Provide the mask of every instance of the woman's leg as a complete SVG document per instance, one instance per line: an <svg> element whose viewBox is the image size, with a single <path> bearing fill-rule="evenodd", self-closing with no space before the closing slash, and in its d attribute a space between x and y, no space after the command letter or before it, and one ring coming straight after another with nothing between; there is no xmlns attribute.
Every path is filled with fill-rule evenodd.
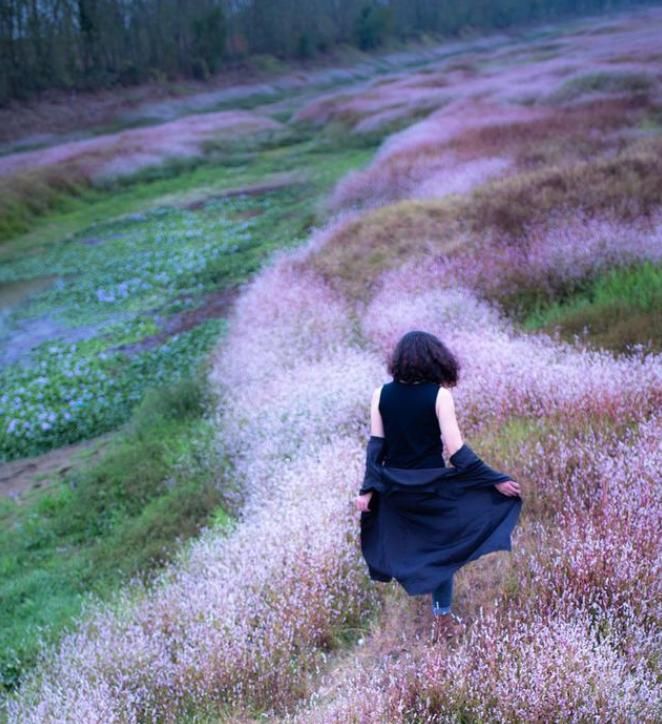
<svg viewBox="0 0 662 724"><path fill-rule="evenodd" d="M453 576L451 573L450 577L439 585L432 594L432 610L435 615L447 614L451 612L451 608L453 584Z"/></svg>

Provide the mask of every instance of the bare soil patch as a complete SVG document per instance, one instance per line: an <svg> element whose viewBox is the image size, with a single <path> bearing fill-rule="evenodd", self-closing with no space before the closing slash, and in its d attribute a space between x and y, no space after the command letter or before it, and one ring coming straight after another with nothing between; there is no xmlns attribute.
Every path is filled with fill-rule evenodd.
<svg viewBox="0 0 662 724"><path fill-rule="evenodd" d="M186 310L168 317L162 321L156 318L162 328L158 333L142 338L136 342L111 348L107 351L112 352L120 351L129 355L159 346L175 335L186 331L200 324L210 318L227 316L228 311L238 294L238 288L231 288L213 292L205 296L201 304L193 309Z"/></svg>
<svg viewBox="0 0 662 724"><path fill-rule="evenodd" d="M212 201L239 196L257 196L288 187L297 184L303 183L304 179L301 174L288 174L283 177L266 182L234 187L211 193L206 193L201 196L189 199L177 205L188 210L197 210L203 207ZM249 215L256 215L256 213L252 213Z"/></svg>
<svg viewBox="0 0 662 724"><path fill-rule="evenodd" d="M73 470L96 460L102 455L115 433L109 432L92 439L61 447L40 455L23 458L0 464L0 495L17 498L29 492L47 488L63 480L67 474Z"/></svg>

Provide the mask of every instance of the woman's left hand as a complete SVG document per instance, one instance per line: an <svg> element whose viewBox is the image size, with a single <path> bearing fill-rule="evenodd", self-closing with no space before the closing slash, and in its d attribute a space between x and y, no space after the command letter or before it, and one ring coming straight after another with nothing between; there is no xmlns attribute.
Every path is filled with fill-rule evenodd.
<svg viewBox="0 0 662 724"><path fill-rule="evenodd" d="M501 483L495 485L498 491L503 494L509 496L521 496L520 485L516 481L508 480L508 481Z"/></svg>
<svg viewBox="0 0 662 724"><path fill-rule="evenodd" d="M369 508L368 506L372 496L372 490L370 492L360 495L355 498L355 504L358 510L362 512L369 512Z"/></svg>

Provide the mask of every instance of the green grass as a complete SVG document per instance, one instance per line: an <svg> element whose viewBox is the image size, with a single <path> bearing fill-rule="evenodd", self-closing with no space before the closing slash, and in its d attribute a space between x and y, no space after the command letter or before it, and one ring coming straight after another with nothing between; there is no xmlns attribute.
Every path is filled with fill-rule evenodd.
<svg viewBox="0 0 662 724"><path fill-rule="evenodd" d="M662 265L645 262L640 264L611 269L589 281L568 297L535 308L524 318L523 327L527 330L558 330L562 338L571 341L575 335L582 336L591 344L624 353L634 344L649 344L652 351L658 352L662 350Z"/></svg>
<svg viewBox="0 0 662 724"><path fill-rule="evenodd" d="M640 72L606 72L602 71L578 76L566 81L554 92L547 99L554 103L563 103L572 101L591 93L645 93L651 91L655 85L654 77L648 74Z"/></svg>
<svg viewBox="0 0 662 724"><path fill-rule="evenodd" d="M79 206L67 214L42 220L30 235L6 244L0 271L0 282L21 283L48 275L59 277L58 283L31 295L0 321L0 339L9 339L22 325L39 324L46 317L52 325L91 336L75 343L53 339L33 349L28 356L0 369L0 461L36 454L108 431L125 421L146 387L174 377L208 350L222 322L214 316L160 347L127 355L117 347L137 342L160 331L154 315L164 319L204 306L206 297L236 287L259 269L271 252L300 243L318 219L317 198L341 175L366 159L367 149L321 148L311 141L299 143L252 154L245 166L202 165L175 176L110 188L94 203L87 199L71 200ZM282 172L295 174L285 186L256 194L222 197L225 190L283 179Z"/></svg>
<svg viewBox="0 0 662 724"><path fill-rule="evenodd" d="M312 139L299 131L283 143L210 148L208 157L199 163L172 165L102 189L82 188L77 195L63 195L53 209L28 216L29 231L0 244L0 277L10 283L58 274L67 283L37 291L20 303L3 324L55 314L69 326L99 325L99 333L75 344L54 340L31 351L34 366L11 365L2 370L0 405L6 415L34 422L44 410L79 412L70 434L49 430L14 450L5 449L10 458L45 450L122 426L99 461L15 500L0 499L0 678L6 690L19 686L22 673L34 664L41 642L54 643L75 622L89 596L108 597L132 576L147 579L205 524L224 526L229 520L224 491L232 486L225 462L214 449L215 431L203 414L202 380L187 381L186 371L196 366L225 329L223 319L213 317L159 346L127 358L111 352L114 346L138 341L158 330L153 317L154 308L166 316L195 308L204 294L235 287L260 268L271 251L299 243L318 220L317 201L342 174L368 161L374 149L367 141L345 149L336 138ZM227 189L264 183L286 172L299 175L290 185L261 194L218 198ZM97 295L99 288L108 293L133 276L151 284L117 297L106 309ZM192 258L200 263L187 270Z"/></svg>
<svg viewBox="0 0 662 724"><path fill-rule="evenodd" d="M28 253L40 253L46 248L97 224L102 220L108 221L170 203L199 189L211 193L268 181L273 174L285 172L299 172L305 177L307 193L311 199L316 199L347 171L368 162L374 152L371 145L354 148L339 148L337 144L319 143L304 136L300 140L270 148L247 149L241 145L231 150L220 144L208 157L186 162L172 162L156 169L146 170L134 178L109 184L102 188L76 187L77 193L73 194L66 189L57 198L57 203L45 214L31 212L29 206L24 209L24 224L10 232L0 233L0 263ZM25 192L31 197L40 193L32 187Z"/></svg>
<svg viewBox="0 0 662 724"><path fill-rule="evenodd" d="M120 431L101 460L70 475L61 483L24 499L0 499L0 673L2 686L9 690L18 685L22 673L34 662L40 639L53 643L76 618L88 593L103 597L134 575L147 582L160 565L171 559L182 543L198 534L203 525L223 526L232 520L227 495L232 491L231 470L214 443L217 431L206 415L215 402L207 394L201 369L199 373L172 385L150 389L126 426Z"/></svg>

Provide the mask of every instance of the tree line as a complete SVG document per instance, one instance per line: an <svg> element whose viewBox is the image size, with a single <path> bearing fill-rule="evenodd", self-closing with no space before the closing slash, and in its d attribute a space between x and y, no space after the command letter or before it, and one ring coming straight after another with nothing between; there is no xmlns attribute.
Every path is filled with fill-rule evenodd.
<svg viewBox="0 0 662 724"><path fill-rule="evenodd" d="M25 98L44 89L61 88L81 90L185 77L204 79L250 56L265 53L281 59L306 59L329 51L339 44L350 44L367 51L377 47L389 39L412 40L425 33L451 37L471 30L498 29L526 22L642 4L631 0L143 0L0 0L0 105L14 98Z"/></svg>

